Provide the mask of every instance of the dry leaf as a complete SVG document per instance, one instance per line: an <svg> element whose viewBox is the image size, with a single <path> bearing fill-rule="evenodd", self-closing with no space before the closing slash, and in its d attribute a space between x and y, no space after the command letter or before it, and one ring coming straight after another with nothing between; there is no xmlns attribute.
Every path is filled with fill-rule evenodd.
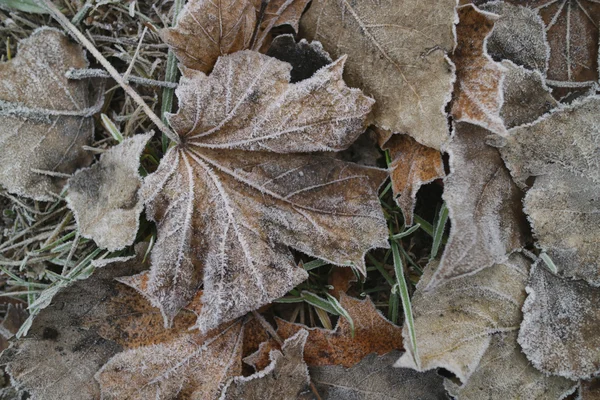
<svg viewBox="0 0 600 400"><path fill-rule="evenodd" d="M448 242L443 253L439 267L431 281L431 288L447 280L466 275L505 261L510 253L523 246L525 239L526 220L521 210L522 193L512 180L497 149L487 145L485 141L490 132L480 127L463 122L455 124L455 133L446 150L450 155L450 164L451 172L445 179L445 188L443 196L448 208L452 225Z"/></svg>
<svg viewBox="0 0 600 400"><path fill-rule="evenodd" d="M265 400L296 400L300 393L307 390L310 380L307 367L303 359L303 353L308 333L304 329L284 341L281 351L273 350L269 353L270 363L265 369L250 376L246 377L239 376L232 379L223 389L220 400L256 399Z"/></svg>
<svg viewBox="0 0 600 400"><path fill-rule="evenodd" d="M455 374L462 382L463 386L459 388L446 382L452 391L467 399L479 399L483 396L470 397L474 390L480 388L492 399L536 398L543 399L558 398L573 387L574 383L558 377L547 377L514 353L521 354L515 339L522 317L521 308L526 297L525 288L529 270L529 261L519 253L515 253L504 264L497 264L472 275L453 280L431 291L425 291L438 262L431 262L418 284L412 302L418 350L418 358L412 352L412 346L407 346L407 351L395 365L423 371L442 367ZM497 375L494 379L498 386L490 385L491 374ZM403 332L405 339L410 340L406 324ZM506 386L501 385L506 378Z"/></svg>
<svg viewBox="0 0 600 400"><path fill-rule="evenodd" d="M563 399L575 390L575 382L553 376L546 376L531 366L529 362L517 344L517 332L508 332L493 335L488 349L482 357L478 367L465 384L459 385L447 379L445 385L451 395L456 399L465 400L496 399L500 400L509 399L517 399L538 400Z"/></svg>
<svg viewBox="0 0 600 400"><path fill-rule="evenodd" d="M261 0L223 0L216 3L208 0L189 0L180 13L175 27L161 30L161 37L172 49L182 64L186 67L207 73L211 70L219 57L242 50L251 49L259 49L268 47L271 29L277 26L287 24L292 26L297 32L299 19L309 0L271 0L261 14ZM254 33L258 21L259 29Z"/></svg>
<svg viewBox="0 0 600 400"><path fill-rule="evenodd" d="M408 135L394 134L380 146L384 149L388 149L392 161L389 166L393 192L396 202L402 211L406 225L410 227L413 223L413 213L416 201L416 195L421 186L445 176L444 168L441 153L437 150L422 145ZM385 140L385 135L379 138Z"/></svg>
<svg viewBox="0 0 600 400"><path fill-rule="evenodd" d="M351 327L346 318L340 317L334 331L320 328L308 328L304 325L292 323L276 318L278 328L277 333L282 339L291 337L303 329L308 329L309 335L304 352L304 359L309 366L332 365L339 365L347 367L353 366L370 353L384 354L390 351L402 348L401 328L394 325L381 315L369 298L361 301L340 293L340 304L350 315L354 323L355 331L352 338ZM273 340L262 344L258 352L248 357L244 361L254 366L258 371L268 364L267 356L270 350L277 347Z"/></svg>
<svg viewBox="0 0 600 400"><path fill-rule="evenodd" d="M579 388L579 396L576 400L600 400L600 378L596 378L589 381L581 381Z"/></svg>
<svg viewBox="0 0 600 400"><path fill-rule="evenodd" d="M290 65L255 52L245 51L220 58L209 78L201 72L186 70L177 90L180 106L179 113L170 116L169 121L181 138L181 143L168 151L156 172L145 179L142 190L148 217L158 223L158 238L152 252L152 265L147 294L154 304L159 305L168 325L180 308L190 301L204 282L203 310L198 322L199 329L206 331L255 309L283 295L306 278L307 273L296 265L287 246L337 265L353 265L365 272L364 254L373 247L387 247L387 229L376 192L387 175L385 170L363 167L331 158L299 153L344 150L362 132L372 101L356 89L349 89L342 80L343 59L321 69L311 78L295 84L288 84Z"/></svg>
<svg viewBox="0 0 600 400"><path fill-rule="evenodd" d="M301 20L301 30L304 37L322 42L325 49L335 58L348 54L345 79L352 86L359 87L377 100L373 116L375 124L384 129L409 134L422 144L439 149L448 138L448 129L445 108L450 99L454 80L454 67L446 56L455 46L454 30L456 1L390 0L377 4L364 0L353 1L341 0L315 0Z"/></svg>
<svg viewBox="0 0 600 400"><path fill-rule="evenodd" d="M400 356L400 352L394 351L379 357L375 354L370 354L356 365L348 369L338 365L330 366L310 367L311 378L323 400L338 400L342 399L363 400L437 400L448 399L443 386L443 378L433 371L423 373L403 368L393 368L394 361Z"/></svg>
<svg viewBox="0 0 600 400"><path fill-rule="evenodd" d="M505 146L499 150L517 183L524 186L530 176L537 177L525 198L525 210L529 217L538 246L547 252L557 266L561 275L585 280L594 285L600 285L600 265L598 261L598 231L590 228L599 226L600 190L600 153L598 149L598 127L597 116L600 112L600 97L590 97L571 106L556 110L531 124L511 129Z"/></svg>
<svg viewBox="0 0 600 400"><path fill-rule="evenodd" d="M99 162L88 168L77 171L68 181L68 194L66 198L69 206L73 211L80 232L83 237L93 239L99 247L106 248L110 251L120 250L134 242L138 229L140 214L143 208L143 204L138 197L138 190L141 185L141 178L138 172L140 164L140 156L153 134L149 133L142 135L136 135L111 148L102 155Z"/></svg>
<svg viewBox="0 0 600 400"><path fill-rule="evenodd" d="M292 35L287 34L279 36L275 38L266 54L282 61L287 62L292 66L290 82L295 83L311 77L316 71L329 64L333 61L327 52L325 52L320 42L314 41L310 43L303 39L297 43Z"/></svg>
<svg viewBox="0 0 600 400"><path fill-rule="evenodd" d="M537 70L545 74L548 68L548 61L550 53L550 48L547 41L544 22L537 11L519 5L515 5L501 1L493 1L480 5L480 9L499 15L499 19L495 22L493 31L487 40L487 52L495 61L509 60L530 70Z"/></svg>
<svg viewBox="0 0 600 400"><path fill-rule="evenodd" d="M570 379L589 379L600 373L600 355L598 351L600 344L600 332L597 328L600 323L600 311L597 306L600 301L600 289L591 286L583 281L575 281L555 276L539 260L532 268L531 275L527 287L528 297L523 307L524 317L519 334L518 341L527 357L535 367L546 373L566 377Z"/></svg>
<svg viewBox="0 0 600 400"><path fill-rule="evenodd" d="M42 27L20 43L17 56L10 61L0 64L0 166L0 184L10 192L35 199L47 201L56 199L54 195L60 193L66 181L65 174L69 174L92 161L92 156L83 150L82 146L91 144L93 133L93 121L91 117L97 110L87 81L73 81L66 78L65 73L72 68L86 68L88 64L82 49L57 30Z"/></svg>
<svg viewBox="0 0 600 400"><path fill-rule="evenodd" d="M330 294L338 299L340 298L340 293L346 293L352 284L353 282L357 282L357 279L355 273L352 268L344 267L337 267L333 266L329 274L328 280L328 284L331 288L328 290L329 294Z"/></svg>
<svg viewBox="0 0 600 400"><path fill-rule="evenodd" d="M452 60L456 66L456 80L451 113L455 120L467 122L481 126L493 132L504 135L506 131L500 112L503 100L502 82L504 78L505 70L502 65L494 61L487 53L485 47L486 40L490 34L498 17L497 15L482 11L470 4L457 8L460 22L457 26L457 32L458 44L452 56Z"/></svg>
<svg viewBox="0 0 600 400"><path fill-rule="evenodd" d="M16 302L8 302L6 305L6 311L1 323L0 324L0 352L7 348L9 344L8 340L16 334L23 323L27 320L28 314L26 310L26 303Z"/></svg>

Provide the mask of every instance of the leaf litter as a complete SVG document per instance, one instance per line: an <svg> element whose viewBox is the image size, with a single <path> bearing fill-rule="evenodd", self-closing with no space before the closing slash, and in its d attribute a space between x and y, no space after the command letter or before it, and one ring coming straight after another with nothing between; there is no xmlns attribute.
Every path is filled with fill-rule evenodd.
<svg viewBox="0 0 600 400"><path fill-rule="evenodd" d="M0 334L6 349L0 357L14 387L2 388L2 396L68 399L354 398L562 399L576 391L581 399L595 396L597 330L598 136L597 8L593 1L421 2L312 1L222 1L189 0L180 13L169 4L150 7L143 2L62 7L73 24L69 31L87 30L92 42L82 43L96 58L108 57L129 80L126 96L114 88L105 92L82 49L55 28L40 28L49 18L9 8L11 38L22 38L14 56L14 43L8 39L0 74L4 132L0 128L3 241L0 245L0 289L5 296L23 299L0 308ZM177 83L177 112L157 102L165 67L173 73L178 59L182 77L169 73L165 80ZM158 108L176 133L160 145L151 132ZM101 106L105 131L94 128ZM143 95L133 103L132 90ZM430 199L436 188L444 195Z"/></svg>

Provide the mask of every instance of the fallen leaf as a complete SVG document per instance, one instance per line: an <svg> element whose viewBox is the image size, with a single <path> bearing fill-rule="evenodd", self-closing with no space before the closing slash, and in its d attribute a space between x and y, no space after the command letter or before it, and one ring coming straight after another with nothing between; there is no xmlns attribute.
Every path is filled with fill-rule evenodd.
<svg viewBox="0 0 600 400"><path fill-rule="evenodd" d="M600 400L600 378L596 378L589 381L581 381L579 388L579 395L578 400Z"/></svg>
<svg viewBox="0 0 600 400"><path fill-rule="evenodd" d="M596 286L600 285L600 267L598 253L598 231L589 228L599 226L600 188L600 159L597 116L600 111L600 97L595 96L554 111L531 124L511 129L505 145L500 151L516 182L524 187L529 177L536 177L532 187L527 193L524 203L538 246L552 258L561 275L585 280Z"/></svg>
<svg viewBox="0 0 600 400"><path fill-rule="evenodd" d="M26 320L28 316L26 309L26 303L17 302L13 303L6 303L6 311L1 323L0 324L0 352L7 348L9 344L8 340L16 334L21 326Z"/></svg>
<svg viewBox="0 0 600 400"><path fill-rule="evenodd" d="M455 1L391 0L375 5L371 1L361 0L350 2L346 0L335 1L315 0L301 20L301 34L308 39L321 41L325 49L335 58L348 54L345 78L349 85L359 87L377 100L373 113L374 123L381 128L408 134L424 145L439 149L448 138L448 129L445 108L450 99L454 80L454 68L446 54L455 47L454 26L456 20Z"/></svg>
<svg viewBox="0 0 600 400"><path fill-rule="evenodd" d="M497 149L486 144L486 138L491 132L475 125L460 122L455 124L455 133L446 150L450 155L450 165L451 173L445 178L443 198L448 208L451 225L450 235L438 268L430 283L431 287L438 285L445 281L476 272L506 260L510 253L524 246L527 222L521 210L522 193L514 183Z"/></svg>
<svg viewBox="0 0 600 400"><path fill-rule="evenodd" d="M60 193L69 174L91 162L93 157L82 149L84 145L90 145L93 137L93 121L91 117L97 111L98 105L86 80L74 81L66 78L65 73L72 68L87 68L88 63L80 46L72 43L65 35L54 29L40 28L20 43L17 56L8 62L0 63L0 127L0 184L12 193L42 201L55 200L55 195Z"/></svg>
<svg viewBox="0 0 600 400"><path fill-rule="evenodd" d="M261 0L227 0L216 2L205 0L190 0L184 7L180 13L175 27L161 30L160 35L164 42L168 44L182 64L186 67L207 73L211 71L218 58L241 50L252 49L258 50L268 48L271 29L277 26L289 24L297 31L299 19L309 0L273 0L265 3L267 8L262 9ZM259 25L256 32L257 22Z"/></svg>
<svg viewBox="0 0 600 400"><path fill-rule="evenodd" d="M547 40L544 22L536 10L531 9L501 1L493 1L479 5L482 10L496 14L501 17L494 23L494 28L486 42L488 54L497 61L509 60L518 65L531 70L537 70L544 74L548 69L548 62L550 54L550 49Z"/></svg>
<svg viewBox="0 0 600 400"><path fill-rule="evenodd" d="M600 332L596 328L600 322L600 312L596 306L600 300L600 289L591 286L584 281L575 281L559 277L553 274L539 261L532 267L531 275L527 287L528 296L523 308L524 317L519 334L518 341L527 357L535 367L548 374L563 376L570 379L589 379L600 373L600 355L597 350L600 346Z"/></svg>
<svg viewBox="0 0 600 400"><path fill-rule="evenodd" d="M391 161L389 165L392 188L396 202L402 211L406 225L410 227L413 223L413 214L416 201L416 195L421 186L445 176L444 168L441 153L437 150L420 144L410 136L401 134L389 135L380 135L381 148L389 150Z"/></svg>
<svg viewBox="0 0 600 400"><path fill-rule="evenodd" d="M517 343L517 332L508 332L493 335L488 349L482 357L478 367L464 385L459 385L448 379L445 380L445 385L450 395L457 399L466 400L495 399L521 399L536 400L563 399L576 389L575 383L566 379L542 374L530 365Z"/></svg>
<svg viewBox="0 0 600 400"><path fill-rule="evenodd" d="M457 7L460 22L457 26L457 32L458 44L451 58L455 64L457 77L453 97L451 113L455 120L467 122L481 126L493 132L503 135L506 131L500 112L503 100L502 82L504 78L505 70L503 66L492 59L487 53L485 47L486 41L493 29L498 16L478 9L473 4Z"/></svg>
<svg viewBox="0 0 600 400"><path fill-rule="evenodd" d="M288 34L275 37L266 54L279 60L289 63L292 67L290 74L290 83L298 82L310 78L318 70L333 62L329 55L318 41L308 42L304 39L299 42L295 41L293 35Z"/></svg>
<svg viewBox="0 0 600 400"><path fill-rule="evenodd" d="M186 69L177 91L180 107L179 113L169 117L170 124L181 137L181 142L168 151L156 172L145 179L141 192L145 201L148 218L158 223L158 237L151 254L152 264L147 294L161 309L168 325L180 308L189 302L203 283L204 292L202 313L198 320L198 328L206 331L255 309L283 295L306 278L307 273L296 265L288 246L336 265L352 265L365 273L364 254L373 247L387 247L387 228L377 195L378 189L387 175L385 170L364 167L331 158L302 153L343 150L364 130L365 118L373 102L358 90L348 88L342 80L343 58L321 69L312 78L289 85L290 65L255 52L245 51L220 58L210 76Z"/></svg>
<svg viewBox="0 0 600 400"><path fill-rule="evenodd" d="M346 293L350 287L353 282L357 282L356 276L352 268L344 267L339 267L333 266L329 274L328 281L328 285L332 287L329 290L329 294L330 294L338 299L340 298L340 293Z"/></svg>
<svg viewBox="0 0 600 400"><path fill-rule="evenodd" d="M422 371L443 367L457 376L463 384L460 388L455 384L446 383L450 390L467 399L479 399L486 392L490 398L507 399L519 398L560 399L561 395L572 390L575 383L559 377L547 377L517 355L521 352L514 338L522 318L521 308L526 297L525 288L530 266L527 258L516 252L504 263L495 265L472 275L453 280L430 291L425 291L437 266L437 261L432 261L425 270L412 299L412 306L417 341L418 357L412 351L412 346L407 346L407 351L395 365ZM484 391L479 394L472 397L473 391L480 388ZM406 323L403 332L405 338L409 338ZM498 386L492 385L491 382L498 382Z"/></svg>
<svg viewBox="0 0 600 400"><path fill-rule="evenodd" d="M310 380L307 367L303 359L303 352L308 334L304 329L284 341L281 351L273 350L269 353L270 363L265 369L250 376L246 377L239 376L232 379L223 389L220 400L256 399L267 400L296 400L300 393L307 390Z"/></svg>
<svg viewBox="0 0 600 400"><path fill-rule="evenodd" d="M338 365L328 366L310 367L311 378L323 400L349 399L356 400L380 400L387 399L410 400L440 400L448 398L443 385L443 378L434 371L422 373L410 369L398 368L393 368L394 361L400 356L400 352L394 351L380 357L375 354L370 354L353 367L348 369Z"/></svg>
<svg viewBox="0 0 600 400"><path fill-rule="evenodd" d="M369 298L362 301L340 293L340 303L352 318L355 329L353 337L350 324L345 318L340 317L334 330L330 330L319 328L308 328L304 325L292 323L276 318L278 328L276 333L282 338L289 338L304 329L308 329L309 334L304 353L304 359L309 366L332 365L340 365L346 367L350 367L361 361L365 356L371 353L384 354L393 350L402 349L401 328L394 325L381 315ZM261 371L268 363L267 356L272 349L277 348L276 342L272 340L262 344L258 352L243 360Z"/></svg>
<svg viewBox="0 0 600 400"><path fill-rule="evenodd" d="M93 239L99 247L114 251L122 249L134 243L139 224L139 217L143 208L143 204L138 197L138 190L141 185L141 178L138 172L140 164L140 156L153 133L136 135L109 149L102 155L99 162L90 167L77 171L68 181L67 203L74 214L80 234L84 237Z"/></svg>

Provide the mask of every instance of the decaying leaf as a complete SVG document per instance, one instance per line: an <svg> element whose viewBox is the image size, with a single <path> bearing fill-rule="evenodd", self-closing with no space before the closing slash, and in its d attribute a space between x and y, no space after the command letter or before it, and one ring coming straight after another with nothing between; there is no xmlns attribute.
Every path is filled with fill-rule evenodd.
<svg viewBox="0 0 600 400"><path fill-rule="evenodd" d="M400 356L400 352L394 351L380 357L375 354L370 354L352 368L347 369L341 366L323 366L310 368L311 379L323 400L331 400L348 399L357 400L382 400L386 399L411 400L437 400L448 399L443 384L443 378L436 371L420 372L403 368L393 368L394 361Z"/></svg>
<svg viewBox="0 0 600 400"><path fill-rule="evenodd" d="M408 135L399 134L391 135L379 133L381 147L388 150L392 161L389 166L393 192L396 202L402 211L406 225L410 227L413 223L413 213L416 201L416 195L421 186L445 176L444 168L441 154L438 150L422 145Z"/></svg>
<svg viewBox="0 0 600 400"><path fill-rule="evenodd" d="M333 62L330 56L323 48L320 42L314 41L310 43L303 39L299 42L295 41L293 35L288 34L276 37L273 41L266 54L270 56L289 63L292 67L290 74L290 82L295 83L309 78L318 70Z"/></svg>
<svg viewBox="0 0 600 400"><path fill-rule="evenodd" d="M501 1L493 1L480 5L480 9L499 15L499 19L495 22L493 31L487 40L487 52L496 61L510 60L516 64L531 70L537 70L545 74L548 68L548 62L550 51L546 36L545 25L537 11L519 5L515 5Z"/></svg>
<svg viewBox="0 0 600 400"><path fill-rule="evenodd" d="M140 164L140 156L153 133L132 136L120 144L111 148L102 155L99 162L88 168L77 171L68 181L68 188L67 203L73 211L81 235L94 240L99 247L106 248L110 251L120 250L134 242L138 228L140 214L143 208L143 204L138 197L138 190L141 185L141 178L138 172Z"/></svg>
<svg viewBox="0 0 600 400"><path fill-rule="evenodd" d="M412 352L412 347L407 345L407 351L395 365L399 367L407 367L422 371L442 367L455 374L463 384L460 388L447 382L450 390L467 399L478 399L483 397L470 397L476 388L493 396L486 398L503 399L519 398L518 394L524 394L521 398L558 399L566 392L571 391L575 383L559 377L547 377L517 355L522 355L515 339L522 317L521 309L526 296L525 287L529 271L529 261L519 253L515 253L504 263L495 265L472 275L453 280L430 291L424 291L433 275L437 262L433 260L425 270L412 300L418 352L417 358ZM497 374L493 382L499 382L497 387L484 379L492 374ZM408 339L408 329L405 323L403 334ZM504 379L507 386L502 386Z"/></svg>
<svg viewBox="0 0 600 400"><path fill-rule="evenodd" d="M519 334L518 341L527 357L535 367L546 373L562 376L572 379L589 379L600 372L600 355L597 350L600 346L600 332L597 328L600 323L600 311L597 306L600 299L600 289L591 286L584 281L575 281L559 277L553 274L538 261L532 268L531 275L527 287L528 297L523 307L524 317Z"/></svg>
<svg viewBox="0 0 600 400"><path fill-rule="evenodd" d="M16 334L23 323L24 323L28 316L26 309L26 304L19 301L6 302L6 311L1 323L0 324L0 351L2 351L8 347L8 340Z"/></svg>
<svg viewBox="0 0 600 400"><path fill-rule="evenodd" d="M464 385L458 385L447 378L445 385L449 392L454 398L462 400L498 399L519 399L538 400L563 399L575 390L576 383L566 379L542 374L530 365L517 343L517 332L507 332L493 335L488 349L482 357L478 367Z"/></svg>
<svg viewBox="0 0 600 400"><path fill-rule="evenodd" d="M181 142L168 151L156 172L145 179L141 193L145 200L148 217L158 223L158 237L151 256L152 262L147 295L161 310L168 325L181 307L188 303L203 283L203 307L197 326L204 332L255 309L283 295L307 277L306 272L295 264L287 245L336 265L353 265L365 272L364 253L374 247L387 247L387 229L377 195L378 188L386 177L386 171L304 153L315 151L337 151L348 147L363 130L372 101L356 89L349 89L342 80L343 58L319 70L312 78L289 85L290 65L255 52L244 51L220 58L210 76L187 68L177 90L180 106L179 113L169 117L170 124L181 137Z"/></svg>
<svg viewBox="0 0 600 400"><path fill-rule="evenodd" d="M41 28L20 43L17 56L10 61L0 64L0 184L10 192L38 200L54 200L56 194L60 193L69 174L92 161L92 156L83 150L82 146L91 144L93 133L93 121L91 117L96 111L95 101L86 81L73 81L66 78L65 73L72 68L86 68L88 63L80 46L71 43L67 37L58 31L48 28Z"/></svg>
<svg viewBox="0 0 600 400"><path fill-rule="evenodd" d="M352 283L357 282L357 278L355 273L352 268L344 267L338 267L336 266L331 269L328 279L328 284L330 288L328 292L339 300L341 293L346 293L352 284Z"/></svg>
<svg viewBox="0 0 600 400"><path fill-rule="evenodd" d="M593 96L570 106L558 109L531 124L511 129L505 145L500 151L516 182L524 186L530 175L537 178L525 198L525 210L529 217L538 246L548 253L558 268L560 275L586 280L596 286L600 285L600 271L598 243L599 239L597 230L589 228L600 226L600 174L599 127L597 117L600 112L600 97Z"/></svg>
<svg viewBox="0 0 600 400"><path fill-rule="evenodd" d="M446 150L450 155L450 164L451 172L445 179L444 197L452 224L449 238L440 262L439 267L430 283L431 287L450 279L473 273L506 260L510 253L523 246L525 239L526 220L521 210L522 193L514 183L497 149L487 145L485 141L490 132L480 127L463 122L455 123L455 133Z"/></svg>
<svg viewBox="0 0 600 400"><path fill-rule="evenodd" d="M588 381L581 381L579 388L579 396L577 400L600 400L600 378L595 378Z"/></svg>
<svg viewBox="0 0 600 400"><path fill-rule="evenodd" d="M238 376L232 379L223 389L220 400L256 399L267 400L296 400L300 393L307 390L310 380L307 367L303 359L303 350L309 333L302 329L284 342L281 350L272 350L269 355L270 363L265 369L247 377Z"/></svg>
<svg viewBox="0 0 600 400"><path fill-rule="evenodd" d="M309 0L275 0L268 2L266 8L261 10L261 0L223 0L216 3L208 0L192 0L187 2L180 14L175 27L161 30L161 37L173 50L183 65L189 68L204 72L209 72L217 61L218 57L238 51L249 49L260 49L267 46L271 28L286 24L298 29L298 21Z"/></svg>
<svg viewBox="0 0 600 400"><path fill-rule="evenodd" d="M340 293L340 303L352 318L355 329L353 338L350 324L345 318L340 317L334 331L318 328L308 328L301 324L292 323L276 318L278 328L277 333L282 338L289 338L305 328L310 333L304 351L304 359L309 366L332 365L340 365L346 367L352 367L370 353L384 354L390 351L402 348L401 328L394 325L381 315L369 298L361 301ZM259 370L269 364L268 355L272 348L277 348L276 342L272 340L262 344L258 352L248 357L244 361L252 365Z"/></svg>
<svg viewBox="0 0 600 400"><path fill-rule="evenodd" d="M457 29L458 44L452 56L452 60L456 66L456 81L451 112L456 121L463 121L479 125L495 133L504 134L506 130L504 123L500 116L500 111L503 101L503 92L502 87L505 71L504 67L492 59L487 53L485 47L486 40L490 34L498 17L497 15L482 11L470 4L457 8L459 22Z"/></svg>
<svg viewBox="0 0 600 400"><path fill-rule="evenodd" d="M352 1L342 0L315 0L301 20L301 33L310 40L319 40L334 59L347 53L348 58L345 76L347 82L352 86L359 87L375 98L374 123L384 129L409 134L422 144L438 149L448 138L448 127L444 109L450 99L454 80L454 67L446 55L455 47L454 26L457 18L455 11L456 1L390 0L377 4L364 0Z"/></svg>

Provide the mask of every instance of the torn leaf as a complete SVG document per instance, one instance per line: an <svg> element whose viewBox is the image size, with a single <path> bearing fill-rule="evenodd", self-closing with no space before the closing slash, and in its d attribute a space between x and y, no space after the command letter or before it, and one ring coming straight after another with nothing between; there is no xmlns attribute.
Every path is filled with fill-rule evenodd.
<svg viewBox="0 0 600 400"><path fill-rule="evenodd" d="M223 389L220 400L256 399L267 400L296 400L301 393L308 390L310 379L307 367L303 359L304 346L309 333L302 329L284 342L281 350L272 350L269 355L270 363L265 369L250 376L246 377L241 376L233 378Z"/></svg>
<svg viewBox="0 0 600 400"><path fill-rule="evenodd" d="M600 321L600 312L597 306L600 300L600 289L591 286L584 281L575 281L559 277L553 274L539 261L533 266L527 288L528 296L523 308L524 317L519 334L518 341L527 357L535 367L548 374L563 376L574 380L592 378L600 372L600 356L597 350L600 346L600 332L596 329Z"/></svg>
<svg viewBox="0 0 600 400"><path fill-rule="evenodd" d="M315 0L301 20L301 33L310 40L319 40L334 59L347 53L348 57L345 78L349 85L359 87L376 99L373 117L374 124L387 130L409 134L422 144L438 149L448 138L448 129L445 108L450 99L454 80L454 67L445 54L451 52L455 45L454 26L457 19L455 9L457 1L392 0L374 6L372 2L364 0L349 2L345 0L335 1Z"/></svg>
<svg viewBox="0 0 600 400"><path fill-rule="evenodd" d="M199 329L206 331L255 309L283 295L306 278L306 272L295 264L288 246L336 265L352 265L365 272L364 254L373 247L387 247L387 228L377 195L378 189L387 175L385 170L360 166L326 157L302 153L318 151L337 151L347 148L363 130L372 101L356 89L349 89L342 80L343 58L321 69L312 78L289 85L291 65L255 52L245 51L220 58L210 76L186 69L177 91L180 107L178 113L169 117L170 124L181 137L181 143L168 151L156 172L145 179L142 190L148 217L158 223L158 237L151 256L152 264L147 293L169 323L181 307L188 303L203 283L203 309L198 321Z"/></svg>
<svg viewBox="0 0 600 400"><path fill-rule="evenodd" d="M487 53L485 47L486 40L493 29L498 16L478 9L473 4L457 7L460 22L457 26L457 32L458 44L451 57L456 66L456 80L451 113L455 120L467 122L481 126L493 132L503 135L506 130L503 120L499 117L503 100L502 83L504 78L505 70L503 66L492 59Z"/></svg>
<svg viewBox="0 0 600 400"><path fill-rule="evenodd" d="M122 249L127 246L133 244L137 233L140 214L143 208L143 204L138 197L138 190L141 185L141 178L138 172L140 164L140 156L153 133L136 135L111 148L102 155L99 162L88 168L77 171L68 181L67 203L73 211L80 232L83 237L93 239L99 247L114 251Z"/></svg>
<svg viewBox="0 0 600 400"><path fill-rule="evenodd" d="M339 365L312 367L310 369L311 379L323 400L351 399L356 400L381 400L385 399L412 400L442 400L447 398L443 384L443 379L436 371L418 372L409 369L393 367L394 362L400 355L400 351L394 351L380 357L375 354L370 354L353 367L348 369Z"/></svg>
<svg viewBox="0 0 600 400"><path fill-rule="evenodd" d="M91 117L97 110L96 100L85 80L76 81L67 79L64 74L72 68L86 68L88 63L80 46L70 42L69 38L55 29L41 28L19 44L17 56L11 60L0 64L0 171L0 184L12 193L42 201L54 200L61 191L69 174L81 167L87 166L92 160L92 156L83 150L82 146L91 144L93 133L93 121Z"/></svg>
<svg viewBox="0 0 600 400"><path fill-rule="evenodd" d="M450 235L438 268L430 283L431 288L447 280L474 273L480 270L505 261L510 253L518 249L524 245L527 224L522 209L522 193L514 183L497 149L486 144L486 138L491 132L477 126L462 122L455 125L455 133L446 150L450 155L450 164L451 172L445 179L445 188L443 196L449 211L451 226Z"/></svg>

